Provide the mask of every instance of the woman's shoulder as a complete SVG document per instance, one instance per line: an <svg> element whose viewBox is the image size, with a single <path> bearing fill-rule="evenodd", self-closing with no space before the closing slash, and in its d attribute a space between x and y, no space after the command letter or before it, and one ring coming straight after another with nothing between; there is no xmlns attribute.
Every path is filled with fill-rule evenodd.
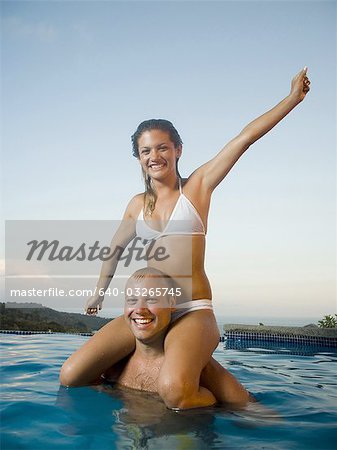
<svg viewBox="0 0 337 450"><path fill-rule="evenodd" d="M132 197L127 207L126 212L128 216L135 218L138 216L144 204L144 193L139 193Z"/></svg>
<svg viewBox="0 0 337 450"><path fill-rule="evenodd" d="M202 177L198 176L194 171L188 178L182 179L182 190L184 195L193 205L197 210L203 219L205 224L207 221L207 216L210 203L211 193L207 187L206 183L204 183Z"/></svg>
<svg viewBox="0 0 337 450"><path fill-rule="evenodd" d="M131 198L130 203L137 204L144 201L144 198L145 192L137 194L135 196Z"/></svg>

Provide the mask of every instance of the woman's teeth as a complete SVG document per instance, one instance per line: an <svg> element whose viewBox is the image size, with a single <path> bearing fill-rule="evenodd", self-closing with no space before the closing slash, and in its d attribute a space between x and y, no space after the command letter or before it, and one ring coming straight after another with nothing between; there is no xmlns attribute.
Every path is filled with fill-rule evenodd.
<svg viewBox="0 0 337 450"><path fill-rule="evenodd" d="M149 167L154 170L159 170L164 167L164 164L154 164Z"/></svg>

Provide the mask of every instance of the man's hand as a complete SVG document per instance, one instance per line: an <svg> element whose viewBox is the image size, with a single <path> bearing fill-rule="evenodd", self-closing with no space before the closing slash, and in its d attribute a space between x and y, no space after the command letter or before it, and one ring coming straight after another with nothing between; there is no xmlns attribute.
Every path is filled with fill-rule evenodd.
<svg viewBox="0 0 337 450"><path fill-rule="evenodd" d="M290 96L294 98L299 102L303 101L303 100L310 89L310 81L307 76L307 67L305 67L292 79L291 86Z"/></svg>

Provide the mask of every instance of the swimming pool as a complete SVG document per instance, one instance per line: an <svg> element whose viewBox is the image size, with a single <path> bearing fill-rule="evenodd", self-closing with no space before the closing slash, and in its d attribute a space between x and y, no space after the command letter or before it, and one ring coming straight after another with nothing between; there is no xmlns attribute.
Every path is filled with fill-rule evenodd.
<svg viewBox="0 0 337 450"><path fill-rule="evenodd" d="M122 449L263 449L336 449L337 412L336 349L304 347L300 349L283 345L261 347L252 341L245 345L224 349L221 343L213 356L229 369L256 397L261 404L253 404L241 411L234 411L221 407L208 408L175 413L166 409L158 397L152 394L108 387L96 389L88 387L67 389L59 387L58 375L61 365L68 355L89 338L83 336L54 334L50 335L1 335L2 346L1 403L2 449L56 450L65 449L91 450Z"/></svg>

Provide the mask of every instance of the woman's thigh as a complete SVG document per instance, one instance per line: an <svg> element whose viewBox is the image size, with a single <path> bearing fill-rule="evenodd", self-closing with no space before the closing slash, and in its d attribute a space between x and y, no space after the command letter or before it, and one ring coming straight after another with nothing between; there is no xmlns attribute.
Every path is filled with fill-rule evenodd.
<svg viewBox="0 0 337 450"><path fill-rule="evenodd" d="M161 376L168 376L169 379L183 377L188 377L189 381L198 387L202 369L206 366L219 342L219 332L213 312L208 310L198 310L187 314L172 324L166 336L164 345L165 349L165 357L161 372Z"/></svg>
<svg viewBox="0 0 337 450"><path fill-rule="evenodd" d="M60 380L63 385L72 386L85 385L95 381L103 372L132 352L135 346L135 339L128 326L122 316L111 321L94 334L86 343L70 356L64 364L61 371Z"/></svg>

